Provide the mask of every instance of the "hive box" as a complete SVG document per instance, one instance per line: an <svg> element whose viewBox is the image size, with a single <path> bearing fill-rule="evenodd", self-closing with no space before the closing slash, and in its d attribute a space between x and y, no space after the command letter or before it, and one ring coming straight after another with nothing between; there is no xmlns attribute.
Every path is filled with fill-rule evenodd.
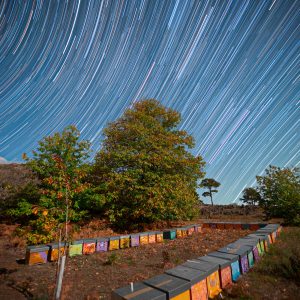
<svg viewBox="0 0 300 300"><path fill-rule="evenodd" d="M258 234L255 233L247 235L250 237L258 237L260 239L261 249L262 247L262 241L263 243L264 252L267 252L270 245L271 244L269 238L268 234L263 234L265 233Z"/></svg>
<svg viewBox="0 0 300 300"><path fill-rule="evenodd" d="M174 229L167 229L169 230L164 230L163 233L163 238L166 239L174 240L176 237L176 230Z"/></svg>
<svg viewBox="0 0 300 300"><path fill-rule="evenodd" d="M96 249L96 239L84 239L83 242L83 254L88 255L86 254L91 254L95 253Z"/></svg>
<svg viewBox="0 0 300 300"><path fill-rule="evenodd" d="M149 232L148 238L149 244L156 243L156 236L155 232Z"/></svg>
<svg viewBox="0 0 300 300"><path fill-rule="evenodd" d="M209 222L209 228L216 229L217 227L217 223L215 222Z"/></svg>
<svg viewBox="0 0 300 300"><path fill-rule="evenodd" d="M195 226L191 225L186 227L187 235L189 236L193 235L194 231L194 227Z"/></svg>
<svg viewBox="0 0 300 300"><path fill-rule="evenodd" d="M216 227L217 229L221 229L221 230L225 229L225 224L222 222L216 222Z"/></svg>
<svg viewBox="0 0 300 300"><path fill-rule="evenodd" d="M190 268L192 268L203 271L206 273L208 294L209 298L213 298L217 296L221 291L221 287L220 283L219 274L218 270L219 268L218 264L211 263L203 261L201 261L197 259L192 259L194 260L189 260L185 263L181 265Z"/></svg>
<svg viewBox="0 0 300 300"><path fill-rule="evenodd" d="M259 223L250 223L250 230L258 230L260 227Z"/></svg>
<svg viewBox="0 0 300 300"><path fill-rule="evenodd" d="M236 241L235 244L240 244L244 245L249 246L248 259L249 266L251 269L254 265L254 257L257 262L260 258L262 251L261 253L260 243L258 238L254 238L246 237L244 238L242 238Z"/></svg>
<svg viewBox="0 0 300 300"><path fill-rule="evenodd" d="M233 226L233 229L240 230L242 229L242 223L240 222L232 222Z"/></svg>
<svg viewBox="0 0 300 300"><path fill-rule="evenodd" d="M162 292L159 290L151 287L140 282L136 282L138 283L133 283L133 285L128 285L124 287L117 289L112 292L112 300L123 300L127 299L134 300L143 300L147 299L152 300L167 300L166 293Z"/></svg>
<svg viewBox="0 0 300 300"><path fill-rule="evenodd" d="M168 300L190 300L190 294L191 284L190 282L167 274L162 274L157 276L156 276L145 281L144 282L145 284L157 289L165 293L167 297ZM148 298L144 298L145 300Z"/></svg>
<svg viewBox="0 0 300 300"><path fill-rule="evenodd" d="M274 230L269 228L269 229L262 228L260 229L256 231L255 230L255 234L260 233L258 234L264 233L262 234L267 234L269 235L269 239L270 243L274 243L276 238L277 237L273 235Z"/></svg>
<svg viewBox="0 0 300 300"><path fill-rule="evenodd" d="M239 255L235 254L226 253L217 251L215 251L210 253L206 256L210 256L220 258L226 260L228 260L230 263L231 269L232 281L236 282L239 277L240 277L241 273L239 259Z"/></svg>
<svg viewBox="0 0 300 300"><path fill-rule="evenodd" d="M245 230L249 230L250 228L250 224L246 223L242 223L242 229Z"/></svg>
<svg viewBox="0 0 300 300"><path fill-rule="evenodd" d="M45 245L41 245L37 246L28 246L26 249L26 254L25 258L26 264L32 265L46 263L48 258L50 247L51 246Z"/></svg>
<svg viewBox="0 0 300 300"><path fill-rule="evenodd" d="M225 229L234 229L234 224L231 222L225 222L224 221Z"/></svg>
<svg viewBox="0 0 300 300"><path fill-rule="evenodd" d="M79 240L75 241L72 241L70 245L69 246L69 255L70 257L78 255L82 255L83 247L83 240Z"/></svg>
<svg viewBox="0 0 300 300"><path fill-rule="evenodd" d="M163 241L163 232L158 232L160 231L156 232L156 242L158 243L162 243Z"/></svg>
<svg viewBox="0 0 300 300"><path fill-rule="evenodd" d="M235 254L239 255L239 259L240 267L242 274L248 272L249 270L248 253L252 251L252 247L250 246L240 244L232 243L223 248L222 248L217 251L231 254Z"/></svg>
<svg viewBox="0 0 300 300"><path fill-rule="evenodd" d="M189 281L191 285L191 300L207 300L208 298L207 285L206 279L207 275L206 272L199 270L190 268L180 265L172 269L165 271L165 273L185 280Z"/></svg>
<svg viewBox="0 0 300 300"><path fill-rule="evenodd" d="M131 247L134 247L139 246L140 242L140 235L138 234L133 234L131 235L130 236L130 243Z"/></svg>
<svg viewBox="0 0 300 300"><path fill-rule="evenodd" d="M251 240L251 245L256 245L257 251L258 249L259 256L262 256L264 254L265 250L264 243L263 239L258 236L251 234L252 235L244 236L246 237L239 239L242 241L247 241Z"/></svg>
<svg viewBox="0 0 300 300"><path fill-rule="evenodd" d="M195 232L201 233L202 231L202 225L201 224L198 224L194 225L194 228Z"/></svg>
<svg viewBox="0 0 300 300"><path fill-rule="evenodd" d="M61 242L60 247L58 243L51 243L47 245L51 247L50 248L48 255L48 260L52 262L58 260L59 254L59 248L60 250L60 256L64 255L65 249L64 245L66 244ZM67 245L66 248L67 250Z"/></svg>
<svg viewBox="0 0 300 300"><path fill-rule="evenodd" d="M124 235L120 236L120 241L119 243L120 249L129 248L130 246L130 235Z"/></svg>
<svg viewBox="0 0 300 300"><path fill-rule="evenodd" d="M119 249L119 247L120 237L118 236L113 236L115 237L110 237L109 240L109 249L110 251Z"/></svg>
<svg viewBox="0 0 300 300"><path fill-rule="evenodd" d="M210 224L208 222L204 222L202 226L202 228L210 228Z"/></svg>
<svg viewBox="0 0 300 300"><path fill-rule="evenodd" d="M182 230L183 232L182 228L176 228L176 237L179 238L183 238L183 237Z"/></svg>
<svg viewBox="0 0 300 300"><path fill-rule="evenodd" d="M219 276L222 290L223 289L232 284L231 271L231 266L230 268L231 262L228 260L216 257L206 255L206 256L199 257L196 259L208 262L213 264L217 264L219 267Z"/></svg>
<svg viewBox="0 0 300 300"><path fill-rule="evenodd" d="M104 252L108 251L109 238L97 238L96 241L96 252Z"/></svg>
<svg viewBox="0 0 300 300"><path fill-rule="evenodd" d="M144 233L140 233L140 243L141 245L148 244L149 242L149 237L148 232L142 232Z"/></svg>

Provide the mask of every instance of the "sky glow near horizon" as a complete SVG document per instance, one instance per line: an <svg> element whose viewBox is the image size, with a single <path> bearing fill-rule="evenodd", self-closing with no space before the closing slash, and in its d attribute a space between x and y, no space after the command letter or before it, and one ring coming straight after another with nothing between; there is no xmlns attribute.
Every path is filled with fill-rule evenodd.
<svg viewBox="0 0 300 300"><path fill-rule="evenodd" d="M21 161L21 154L35 149L39 139L62 129L69 124L75 124L81 132L83 138L91 140L95 152L100 148L103 128L110 122L118 118L131 103L146 98L156 98L164 105L174 108L182 114L181 129L187 130L195 139L194 154L201 155L206 162L206 175L221 182L220 192L215 196L216 203L230 203L238 200L242 189L255 183L255 175L261 174L270 164L282 167L300 165L299 145L300 119L299 107L300 83L300 1L289 0L193 1L183 0L97 1L85 0L63 1L29 1L5 0L0 2L0 156L10 161Z"/></svg>

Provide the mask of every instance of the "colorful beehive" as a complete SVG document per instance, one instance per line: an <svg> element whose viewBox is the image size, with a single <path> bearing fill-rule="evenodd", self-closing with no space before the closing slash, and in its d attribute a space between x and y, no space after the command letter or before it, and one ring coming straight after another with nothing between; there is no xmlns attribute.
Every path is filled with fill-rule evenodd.
<svg viewBox="0 0 300 300"><path fill-rule="evenodd" d="M232 284L231 269L230 264L231 266L231 262L228 260L216 257L206 255L206 256L199 257L196 259L208 262L214 264L218 264L219 266L219 276L222 290L223 289Z"/></svg>
<svg viewBox="0 0 300 300"><path fill-rule="evenodd" d="M254 233L252 234L247 235L250 237L258 237L260 240L260 244L262 249L263 247L265 253L266 252L267 252L270 245L271 244L269 238L268 234L261 233L261 234Z"/></svg>
<svg viewBox="0 0 300 300"><path fill-rule="evenodd" d="M158 243L162 243L163 241L163 232L157 231L156 234L156 242Z"/></svg>
<svg viewBox="0 0 300 300"><path fill-rule="evenodd" d="M201 233L202 231L202 225L201 224L198 224L194 225L194 231L198 233Z"/></svg>
<svg viewBox="0 0 300 300"><path fill-rule="evenodd" d="M183 232L182 228L176 228L176 237L179 238L183 238L183 235L182 230Z"/></svg>
<svg viewBox="0 0 300 300"><path fill-rule="evenodd" d="M232 222L233 226L233 229L240 230L242 229L242 223L240 222Z"/></svg>
<svg viewBox="0 0 300 300"><path fill-rule="evenodd" d="M167 229L169 230L164 230L163 233L163 238L166 239L174 240L176 237L176 230L174 229Z"/></svg>
<svg viewBox="0 0 300 300"><path fill-rule="evenodd" d="M140 244L143 245L148 244L149 242L149 236L148 232L142 232L144 233L140 233Z"/></svg>
<svg viewBox="0 0 300 300"><path fill-rule="evenodd" d="M181 265L190 268L192 268L203 271L206 273L207 277L207 284L208 294L209 298L213 298L217 296L221 291L221 287L219 275L219 265L217 264L207 262L198 260L199 259L192 259L194 260L189 260L183 264Z"/></svg>
<svg viewBox="0 0 300 300"><path fill-rule="evenodd" d="M208 222L204 222L202 226L202 228L210 228L210 223Z"/></svg>
<svg viewBox="0 0 300 300"><path fill-rule="evenodd" d="M224 222L225 229L234 229L234 224L231 222Z"/></svg>
<svg viewBox="0 0 300 300"><path fill-rule="evenodd" d="M28 246L26 249L26 253L25 260L26 264L33 265L38 264L47 263L48 256L49 254L50 246L46 245L40 245L38 246Z"/></svg>
<svg viewBox="0 0 300 300"><path fill-rule="evenodd" d="M250 223L250 230L256 230L260 229L260 227L259 223Z"/></svg>
<svg viewBox="0 0 300 300"><path fill-rule="evenodd" d="M275 241L273 234L272 236L273 230L274 229L268 229L262 228L260 229L256 231L255 230L255 234L268 234L269 237L268 238L270 243L274 243Z"/></svg>
<svg viewBox="0 0 300 300"><path fill-rule="evenodd" d="M156 276L145 281L144 282L145 284L157 289L163 292L165 292L168 300L190 300L190 295L191 283L188 281L169 275L165 274L161 274L161 275ZM145 298L143 299L147 299L149 298Z"/></svg>
<svg viewBox="0 0 300 300"><path fill-rule="evenodd" d="M152 300L167 300L166 293L165 293L155 288L153 288L140 282L136 282L138 283L133 283L132 285L128 285L124 287L117 289L112 292L112 300L143 300L147 299Z"/></svg>
<svg viewBox="0 0 300 300"><path fill-rule="evenodd" d="M207 284L206 279L207 275L206 272L199 270L182 266L183 265L180 265L172 269L165 271L165 273L185 280L189 281L191 285L191 300L207 300L208 298Z"/></svg>
<svg viewBox="0 0 300 300"><path fill-rule="evenodd" d="M118 250L120 246L119 244L120 240L120 237L118 236L112 236L114 237L110 237L109 240L109 251L116 250Z"/></svg>
<svg viewBox="0 0 300 300"><path fill-rule="evenodd" d="M70 257L78 255L82 255L83 249L83 240L75 240L77 241L72 241L70 245L69 246L69 255Z"/></svg>
<svg viewBox="0 0 300 300"><path fill-rule="evenodd" d="M239 255L240 268L242 273L243 274L249 271L248 253L253 250L251 246L249 246L241 244L232 243L223 248L222 248L217 251L231 254L235 254Z"/></svg>
<svg viewBox="0 0 300 300"><path fill-rule="evenodd" d="M66 248L67 250L67 245L65 249L64 245L66 244L62 243L60 245L57 243L51 243L47 245L51 246L50 247L50 250L48 254L48 260L52 262L58 260L59 255L61 256L64 255ZM59 249L60 249L60 253L59 254Z"/></svg>
<svg viewBox="0 0 300 300"><path fill-rule="evenodd" d="M120 236L120 241L119 243L120 249L129 248L130 246L130 235L124 235Z"/></svg>
<svg viewBox="0 0 300 300"><path fill-rule="evenodd" d="M138 234L131 234L130 237L130 243L131 247L134 247L139 246L140 242L140 235Z"/></svg>
<svg viewBox="0 0 300 300"><path fill-rule="evenodd" d="M194 232L194 226L192 225L186 227L187 234L188 236L192 236Z"/></svg>
<svg viewBox="0 0 300 300"><path fill-rule="evenodd" d="M156 243L156 233L154 232L149 232L148 238L149 244Z"/></svg>
<svg viewBox="0 0 300 300"><path fill-rule="evenodd" d="M214 229L218 228L217 227L217 222L209 222L209 228Z"/></svg>
<svg viewBox="0 0 300 300"><path fill-rule="evenodd" d="M257 261L260 259L261 253L261 248L259 238L252 238L246 237L238 240L235 243L244 245L249 246L248 259L249 266L251 269L254 265L254 257L256 262Z"/></svg>
<svg viewBox="0 0 300 300"><path fill-rule="evenodd" d="M257 242L256 246L258 250L259 255L262 256L264 254L265 250L264 241L262 236L260 237L254 234L253 234L246 236L240 240L253 240L253 245L255 240Z"/></svg>
<svg viewBox="0 0 300 300"><path fill-rule="evenodd" d="M206 256L210 256L219 258L227 260L230 262L231 269L232 281L236 282L239 277L240 277L241 273L239 259L239 255L235 254L226 253L217 251L215 251L210 253Z"/></svg>
<svg viewBox="0 0 300 300"><path fill-rule="evenodd" d="M104 252L108 251L109 238L97 238L96 241L96 252Z"/></svg>
<svg viewBox="0 0 300 300"><path fill-rule="evenodd" d="M84 239L83 242L83 254L85 254L86 255L95 253L96 249L96 239Z"/></svg>

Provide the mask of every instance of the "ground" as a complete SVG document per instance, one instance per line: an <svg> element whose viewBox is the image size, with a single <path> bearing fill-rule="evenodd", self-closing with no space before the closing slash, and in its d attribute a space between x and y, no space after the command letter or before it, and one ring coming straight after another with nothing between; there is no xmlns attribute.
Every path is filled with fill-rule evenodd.
<svg viewBox="0 0 300 300"><path fill-rule="evenodd" d="M161 244L154 244L103 253L96 253L92 255L68 258L63 283L62 299L110 299L111 291L130 283L140 281L162 273L166 270L180 264L188 259L199 257L220 248L242 236L249 234L249 230L230 230L206 229L202 232L189 237L165 242ZM20 239L13 237L12 232L15 226L0 225L0 299L52 299L56 274L56 263L30 266L22 264L25 253L25 246ZM300 288L292 282L282 279L277 279L255 275L255 269L244 276L226 292L221 293L224 299L296 299ZM83 237L117 235L106 224L95 221L77 231L76 238ZM222 220L231 219L238 220L238 216L222 216ZM251 217L244 216L240 221L254 221ZM175 226L183 225L183 223L167 224ZM204 221L200 220L192 223Z"/></svg>

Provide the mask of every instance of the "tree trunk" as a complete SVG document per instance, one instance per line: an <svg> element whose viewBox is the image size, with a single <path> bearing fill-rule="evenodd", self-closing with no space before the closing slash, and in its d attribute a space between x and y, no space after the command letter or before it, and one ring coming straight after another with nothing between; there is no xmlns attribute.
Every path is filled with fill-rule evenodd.
<svg viewBox="0 0 300 300"><path fill-rule="evenodd" d="M212 206L214 206L212 198L212 193L210 193L211 202Z"/></svg>

